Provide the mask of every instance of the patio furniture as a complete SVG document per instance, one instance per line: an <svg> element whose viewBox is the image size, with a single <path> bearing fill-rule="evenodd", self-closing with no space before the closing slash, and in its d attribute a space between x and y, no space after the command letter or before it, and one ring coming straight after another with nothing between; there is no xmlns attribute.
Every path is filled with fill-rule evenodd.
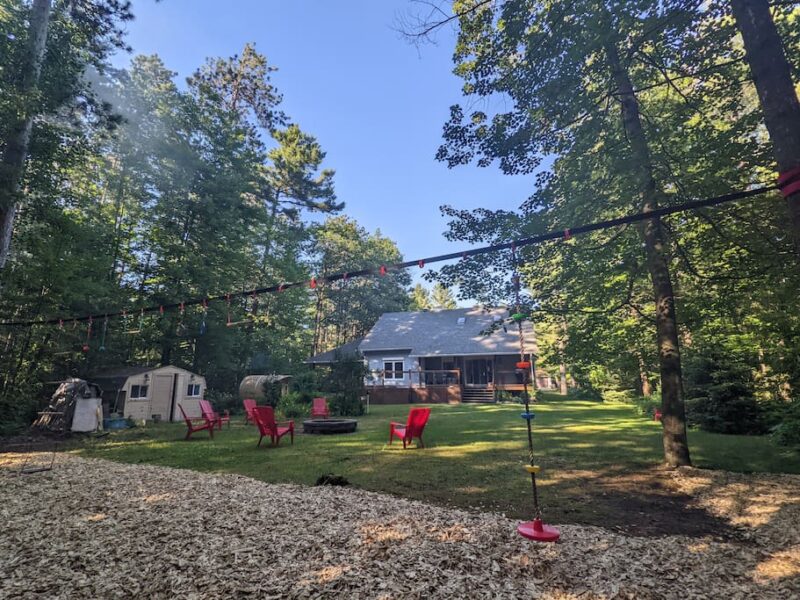
<svg viewBox="0 0 800 600"><path fill-rule="evenodd" d="M204 417L196 418L189 418L180 404L177 405L187 426L187 432L185 440L188 440L192 434L199 431L208 430L211 438L213 438L213 431L215 424L215 422Z"/></svg>
<svg viewBox="0 0 800 600"><path fill-rule="evenodd" d="M328 407L326 398L323 397L313 398L311 412L311 418L330 418L330 412Z"/></svg>
<svg viewBox="0 0 800 600"><path fill-rule="evenodd" d="M243 403L245 411L245 424L248 424L249 422L256 423L253 415L253 411L257 405L256 400L248 398L243 400Z"/></svg>
<svg viewBox="0 0 800 600"><path fill-rule="evenodd" d="M213 421L221 431L223 423L227 423L230 428L230 418L229 411L226 410L222 416L214 410L212 404L206 400L200 400L199 403L203 417Z"/></svg>
<svg viewBox="0 0 800 600"><path fill-rule="evenodd" d="M415 436L419 441L419 446L424 448L424 444L422 438L422 434L430 414L430 408L411 408L408 417L406 424L395 422L390 422L390 438L389 442L390 446L395 436L403 441L404 450Z"/></svg>
<svg viewBox="0 0 800 600"><path fill-rule="evenodd" d="M293 445L294 431L294 424L293 420L278 422L275 420L273 407L267 406L256 406L253 411L255 422L258 427L260 436L257 446L259 447L264 437L269 436L271 440L272 445L278 445L281 437L287 434L291 436L291 442Z"/></svg>

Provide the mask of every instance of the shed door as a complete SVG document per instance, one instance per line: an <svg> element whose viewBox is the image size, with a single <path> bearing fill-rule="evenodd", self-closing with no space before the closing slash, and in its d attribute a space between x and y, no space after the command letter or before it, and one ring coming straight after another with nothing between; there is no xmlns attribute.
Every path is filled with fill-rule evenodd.
<svg viewBox="0 0 800 600"><path fill-rule="evenodd" d="M153 388L151 396L150 411L150 418L154 415L160 415L162 421L168 421L170 418L173 390L173 374L160 374L155 376Z"/></svg>

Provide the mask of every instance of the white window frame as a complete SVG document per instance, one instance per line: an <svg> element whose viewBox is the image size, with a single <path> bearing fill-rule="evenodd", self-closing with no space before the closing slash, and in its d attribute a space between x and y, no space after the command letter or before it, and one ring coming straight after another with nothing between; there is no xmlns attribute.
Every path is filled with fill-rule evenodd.
<svg viewBox="0 0 800 600"><path fill-rule="evenodd" d="M196 383L188 383L187 386L187 397L192 398L197 398L201 397L202 393L202 384ZM196 395L194 392L195 387L197 391Z"/></svg>
<svg viewBox="0 0 800 600"><path fill-rule="evenodd" d="M401 357L390 357L383 359L383 367L384 379L385 381L394 382L405 381L405 376L404 359ZM400 377L395 377L397 370L397 366L398 362L401 366L400 371ZM386 365L388 363L392 363L392 369L387 372ZM391 376L388 376L387 373L391 373Z"/></svg>
<svg viewBox="0 0 800 600"><path fill-rule="evenodd" d="M149 383L147 384L132 384L131 387L130 395L129 399L132 401L141 400L147 400L149 392ZM141 388L145 388L144 395L140 395L134 396L134 388L139 388L139 394L141 394Z"/></svg>

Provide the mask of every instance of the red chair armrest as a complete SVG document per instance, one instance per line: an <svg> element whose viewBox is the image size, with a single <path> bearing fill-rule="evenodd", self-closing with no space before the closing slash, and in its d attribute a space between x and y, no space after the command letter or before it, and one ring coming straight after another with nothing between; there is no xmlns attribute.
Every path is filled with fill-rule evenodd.
<svg viewBox="0 0 800 600"><path fill-rule="evenodd" d="M406 427L406 423L392 422L389 424L396 427L400 427L404 428Z"/></svg>

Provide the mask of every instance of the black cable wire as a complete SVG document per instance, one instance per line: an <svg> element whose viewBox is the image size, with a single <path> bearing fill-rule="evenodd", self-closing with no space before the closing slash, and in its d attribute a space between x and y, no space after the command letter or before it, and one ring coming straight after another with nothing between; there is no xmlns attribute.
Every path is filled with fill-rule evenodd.
<svg viewBox="0 0 800 600"><path fill-rule="evenodd" d="M282 283L264 287L191 299L180 302L148 306L130 310L115 310L74 317L59 317L48 319L20 321L0 321L0 326L11 327L28 327L36 325L58 325L69 322L82 322L99 319L108 319L136 314L162 313L170 309L201 305L217 301L247 296L281 292L289 289L317 285L321 282L345 281L351 278L382 274L415 266L423 267L427 264L465 258L515 248L536 245L546 241L567 238L572 236L700 208L713 206L759 195L778 189L777 186L771 185L700 200L612 219L550 232L504 243L485 246L464 251L440 255L354 271L334 274L310 280Z"/></svg>

